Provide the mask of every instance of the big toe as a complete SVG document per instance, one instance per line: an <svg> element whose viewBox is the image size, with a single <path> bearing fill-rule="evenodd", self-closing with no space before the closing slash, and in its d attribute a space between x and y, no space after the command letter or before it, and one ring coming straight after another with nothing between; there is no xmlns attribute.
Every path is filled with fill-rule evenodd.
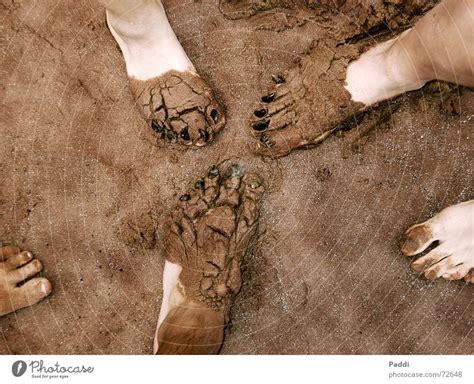
<svg viewBox="0 0 474 384"><path fill-rule="evenodd" d="M402 240L400 249L403 254L407 256L412 256L418 254L422 252L432 243L436 240L434 236L433 231L431 227L427 222L422 224L418 224L411 227L406 231Z"/></svg>
<svg viewBox="0 0 474 384"><path fill-rule="evenodd" d="M52 290L52 285L47 279L43 278L35 278L28 281L24 284L10 291L8 299L11 304L11 308L7 313L36 304L50 294Z"/></svg>

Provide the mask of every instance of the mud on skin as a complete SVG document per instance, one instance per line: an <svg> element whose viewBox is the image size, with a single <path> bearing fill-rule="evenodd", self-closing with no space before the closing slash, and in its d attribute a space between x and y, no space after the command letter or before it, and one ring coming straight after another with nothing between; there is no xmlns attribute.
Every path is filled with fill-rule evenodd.
<svg viewBox="0 0 474 384"><path fill-rule="evenodd" d="M281 9L288 12L304 11L304 18L309 20L316 19L320 22L327 21L334 22L334 17L338 17L343 24L338 26L342 39L348 39L363 35L376 33L380 30L389 30L393 32L397 29L409 27L415 17L422 15L435 6L440 0L348 0L220 0L220 10L224 16L230 19L237 19L248 18L262 12L277 9Z"/></svg>
<svg viewBox="0 0 474 384"><path fill-rule="evenodd" d="M212 91L198 75L188 72L169 71L163 75L149 80L143 81L129 78L131 88L136 97L136 103L147 123L156 133L160 142L166 145L173 145L201 147L211 142L214 138L223 128L225 124L225 110L216 100Z"/></svg>
<svg viewBox="0 0 474 384"><path fill-rule="evenodd" d="M369 109L372 111L383 105L374 105L369 108L360 103L351 101L351 96L344 87L348 65L373 44L370 32L378 25L386 29L400 25L409 26L415 16L424 14L435 5L438 1L410 1L404 2L375 0L366 4L362 1L341 0L337 1L326 0L318 3L307 1L307 6L338 11L328 18L339 26L336 17L342 15L344 19L355 21L356 28L341 27L337 35L323 41L316 40L308 54L301 58L297 64L286 71L283 75L273 76L276 87L261 98L261 104L255 109L251 123L251 132L257 137L256 152L261 155L272 157L285 156L295 149L308 148L321 142L336 130L348 130L359 123ZM382 104L394 108L391 99ZM275 6L284 2L269 2ZM297 7L301 2L293 2L293 6ZM383 108L379 108L381 115L385 115Z"/></svg>
<svg viewBox="0 0 474 384"><path fill-rule="evenodd" d="M218 353L223 339L223 329L230 320L230 310L234 299L240 290L242 282L241 273L241 263L255 233L258 225L260 200L264 192L262 181L258 176L250 173L244 174L239 165L233 164L223 174L217 166L212 166L205 177L196 181L193 189L180 197L178 206L172 215L169 224L169 232L164 246L166 259L182 267L178 284L180 292L185 300L176 311L171 310L159 331L160 347L157 353ZM193 326L193 336L187 334L189 326ZM178 315L179 310L184 313ZM188 317L190 322L185 322Z"/></svg>

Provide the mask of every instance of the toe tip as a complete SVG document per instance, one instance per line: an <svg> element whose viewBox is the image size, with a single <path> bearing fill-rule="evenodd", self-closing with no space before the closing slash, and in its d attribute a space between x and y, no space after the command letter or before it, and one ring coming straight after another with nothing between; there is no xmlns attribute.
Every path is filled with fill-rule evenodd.
<svg viewBox="0 0 474 384"><path fill-rule="evenodd" d="M408 229L405 234L400 243L400 251L406 256L412 256L417 254L421 252L433 241L432 236L432 232L426 225L422 224L420 225L414 226Z"/></svg>
<svg viewBox="0 0 474 384"><path fill-rule="evenodd" d="M49 295L52 291L52 285L49 280L45 279L41 279L39 283L40 289L41 291L44 296L42 297L45 297Z"/></svg>

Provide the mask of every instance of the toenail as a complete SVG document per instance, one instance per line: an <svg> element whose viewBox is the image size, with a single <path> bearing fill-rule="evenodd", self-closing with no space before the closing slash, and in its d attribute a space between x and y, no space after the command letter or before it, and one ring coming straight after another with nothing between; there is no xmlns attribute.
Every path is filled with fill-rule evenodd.
<svg viewBox="0 0 474 384"><path fill-rule="evenodd" d="M278 75L272 75L272 78L275 83L278 84L284 83L285 81L283 77L284 76Z"/></svg>
<svg viewBox="0 0 474 384"><path fill-rule="evenodd" d="M254 111L254 115L259 118L263 118L267 113L267 109L265 108L261 108L263 109L256 110Z"/></svg>
<svg viewBox="0 0 474 384"><path fill-rule="evenodd" d="M189 130L188 127L186 127L181 131L180 135L183 140L188 141L190 140Z"/></svg>
<svg viewBox="0 0 474 384"><path fill-rule="evenodd" d="M229 172L231 177L240 176L242 170L240 166L237 164L233 164L230 168L230 172Z"/></svg>
<svg viewBox="0 0 474 384"><path fill-rule="evenodd" d="M183 195L178 199L181 201L189 201L191 197L190 196L189 194L185 194Z"/></svg>
<svg viewBox="0 0 474 384"><path fill-rule="evenodd" d="M275 94L274 92L273 92L268 95L262 97L261 100L261 101L265 103L269 103L273 101L274 100L276 95Z"/></svg>
<svg viewBox="0 0 474 384"><path fill-rule="evenodd" d="M27 259L32 259L33 257L32 253L27 251L26 253L25 251L25 257L26 255Z"/></svg>
<svg viewBox="0 0 474 384"><path fill-rule="evenodd" d="M218 111L215 109L213 109L210 114L212 119L215 123L217 123L218 117Z"/></svg>
<svg viewBox="0 0 474 384"><path fill-rule="evenodd" d="M195 188L197 189L204 190L205 185L204 180L201 179L199 180L195 183Z"/></svg>
<svg viewBox="0 0 474 384"><path fill-rule="evenodd" d="M260 132L264 131L268 128L270 121L268 118L267 120L261 121L259 121L253 124L252 126L255 131L259 131Z"/></svg>
<svg viewBox="0 0 474 384"><path fill-rule="evenodd" d="M206 130L200 129L199 130L200 135L205 142L207 142L209 139L209 134Z"/></svg>
<svg viewBox="0 0 474 384"><path fill-rule="evenodd" d="M208 176L211 180L219 175L219 171L216 165L213 165L208 173Z"/></svg>
<svg viewBox="0 0 474 384"><path fill-rule="evenodd" d="M160 126L157 121L153 119L151 123L151 126L154 131L158 133L162 133L163 129L164 128Z"/></svg>

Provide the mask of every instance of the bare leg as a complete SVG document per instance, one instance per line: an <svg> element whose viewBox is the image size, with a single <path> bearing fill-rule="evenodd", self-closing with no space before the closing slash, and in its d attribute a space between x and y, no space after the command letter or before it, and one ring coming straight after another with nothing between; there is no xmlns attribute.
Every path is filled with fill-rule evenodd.
<svg viewBox="0 0 474 384"><path fill-rule="evenodd" d="M30 252L20 252L19 248L12 246L4 246L0 248L0 316L2 316L28 306L35 304L50 294L52 288L50 283L47 279L39 278L28 279L41 271L42 265L40 261L34 258ZM20 287L17 285L23 283Z"/></svg>
<svg viewBox="0 0 474 384"><path fill-rule="evenodd" d="M157 0L99 0L106 8L108 26L123 54L132 91L135 95L140 111L150 126L157 134L163 144L174 144L190 146L203 146L212 140L225 124L224 110L215 99L211 90L200 77L180 44L169 23L161 1Z"/></svg>
<svg viewBox="0 0 474 384"><path fill-rule="evenodd" d="M379 45L371 49L349 65L346 80L346 89L352 94L352 100L369 105L422 87L426 82L436 79L455 83L467 86L474 86L474 18L474 0L445 0L425 15L414 27L395 39Z"/></svg>

